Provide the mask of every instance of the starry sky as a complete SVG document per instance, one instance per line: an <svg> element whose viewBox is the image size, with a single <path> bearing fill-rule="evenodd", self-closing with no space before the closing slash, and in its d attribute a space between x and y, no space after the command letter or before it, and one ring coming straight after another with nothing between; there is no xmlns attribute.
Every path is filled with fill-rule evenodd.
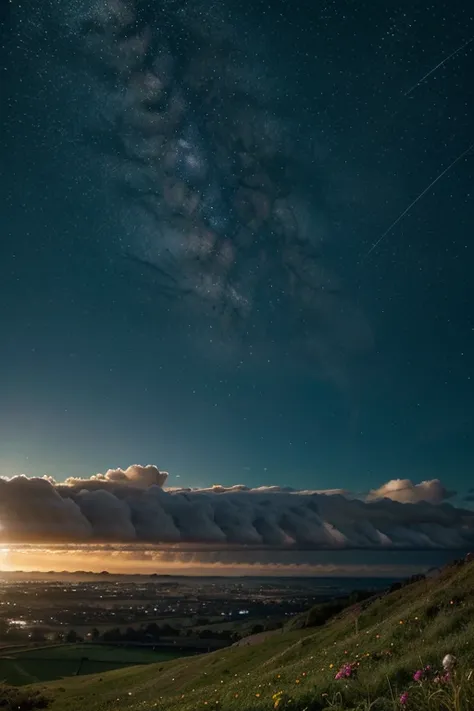
<svg viewBox="0 0 474 711"><path fill-rule="evenodd" d="M474 14L467 3L393 1L238 2L97 0L45 0L34 12L19 0L1 10L1 115L0 282L0 475L83 477L115 467L152 463L169 472L170 486L204 487L217 483L366 491L394 478L438 479L463 496L471 485L474 460L474 320L471 281L473 267L474 87ZM387 233L389 226L450 166L448 170Z"/></svg>

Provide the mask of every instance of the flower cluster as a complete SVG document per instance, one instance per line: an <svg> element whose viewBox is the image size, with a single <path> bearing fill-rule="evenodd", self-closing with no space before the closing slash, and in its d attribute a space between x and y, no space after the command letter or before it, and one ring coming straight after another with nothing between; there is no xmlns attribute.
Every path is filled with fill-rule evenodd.
<svg viewBox="0 0 474 711"><path fill-rule="evenodd" d="M452 654L447 654L442 661L443 672L434 672L429 664L421 669L416 670L413 675L414 681L419 683L426 682L432 682L436 684L448 684L452 679L453 671L456 664L456 659ZM399 702L401 706L406 706L409 702L409 693L406 691L399 696Z"/></svg>
<svg viewBox="0 0 474 711"><path fill-rule="evenodd" d="M356 664L352 663L348 663L343 665L335 675L335 679L338 680L345 678L350 678L354 676L357 670Z"/></svg>

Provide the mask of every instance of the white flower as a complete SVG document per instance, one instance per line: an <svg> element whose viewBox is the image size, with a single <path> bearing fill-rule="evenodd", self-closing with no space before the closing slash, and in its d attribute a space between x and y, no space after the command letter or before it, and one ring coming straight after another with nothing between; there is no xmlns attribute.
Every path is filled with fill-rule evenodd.
<svg viewBox="0 0 474 711"><path fill-rule="evenodd" d="M443 669L447 672L451 671L454 666L456 663L456 659L453 655L449 654L446 654L442 661Z"/></svg>

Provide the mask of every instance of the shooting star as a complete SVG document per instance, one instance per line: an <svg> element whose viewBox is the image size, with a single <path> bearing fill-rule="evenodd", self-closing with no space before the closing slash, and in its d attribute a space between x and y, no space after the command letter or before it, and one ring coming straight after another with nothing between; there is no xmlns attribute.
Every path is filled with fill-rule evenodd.
<svg viewBox="0 0 474 711"><path fill-rule="evenodd" d="M456 55L460 52L472 42L474 38L471 38L459 47L448 56L440 62L433 68L428 72L406 92L405 92L404 96L407 96L413 92L415 88L416 88L430 76L439 68L444 65L447 61Z"/></svg>
<svg viewBox="0 0 474 711"><path fill-rule="evenodd" d="M362 257L360 264L361 264L392 230L407 214L424 196L433 186L461 160L474 148L474 143L473 143L436 177L412 202L396 219L385 231L381 236Z"/></svg>

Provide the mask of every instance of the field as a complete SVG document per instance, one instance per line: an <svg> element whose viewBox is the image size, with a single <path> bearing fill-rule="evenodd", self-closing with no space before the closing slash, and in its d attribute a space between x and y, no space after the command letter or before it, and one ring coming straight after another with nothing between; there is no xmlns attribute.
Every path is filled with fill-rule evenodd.
<svg viewBox="0 0 474 711"><path fill-rule="evenodd" d="M49 704L50 711L104 711L112 708L118 711L208 711L212 708L225 711L392 711L403 708L413 711L474 711L474 562L446 568L438 578L416 582L362 606L346 610L319 627L270 633L261 643L248 646L238 646L202 656L188 657L158 664L118 669L102 675L71 677L62 681L22 688L24 694L42 693ZM457 661L451 679L440 677L441 661L446 653L455 654ZM352 671L348 677L335 679L336 671L349 663ZM421 680L413 679L417 669ZM18 704L14 708L32 708Z"/></svg>
<svg viewBox="0 0 474 711"><path fill-rule="evenodd" d="M0 680L14 685L30 684L36 682L44 682L66 677L107 672L117 668L129 667L130 665L145 664L168 661L181 655L170 651L155 651L143 648L129 648L101 645L70 645L58 645L34 649L10 650L0 655Z"/></svg>

